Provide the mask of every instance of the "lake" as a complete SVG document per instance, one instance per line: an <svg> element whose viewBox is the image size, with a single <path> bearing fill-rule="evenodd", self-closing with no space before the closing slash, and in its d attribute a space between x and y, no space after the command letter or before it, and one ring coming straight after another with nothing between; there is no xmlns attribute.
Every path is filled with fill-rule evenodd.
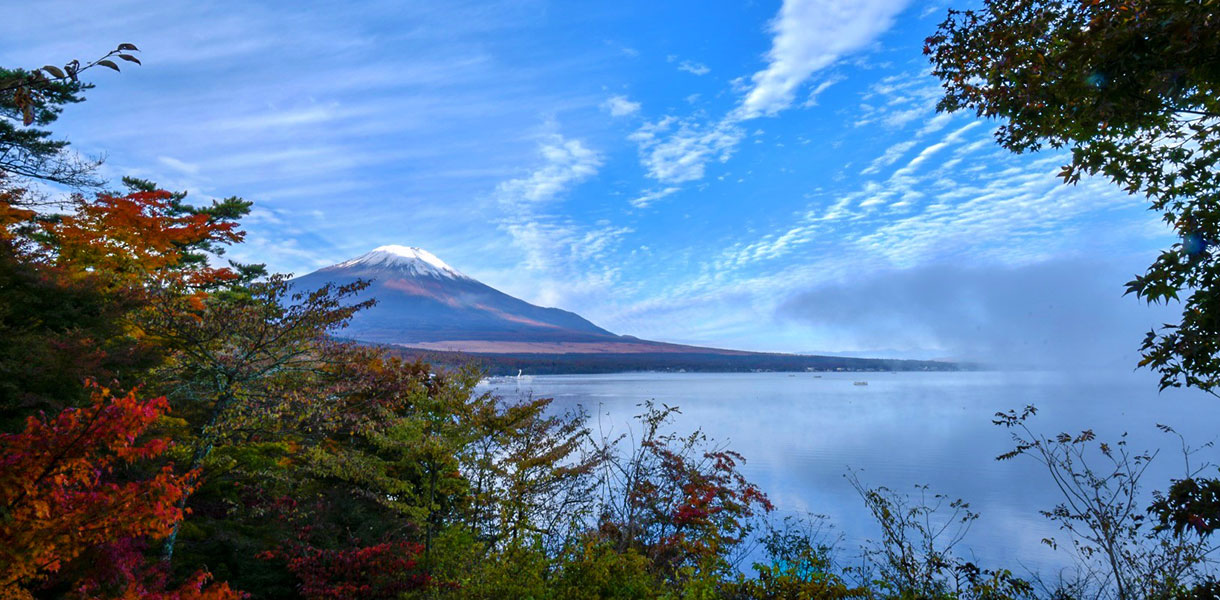
<svg viewBox="0 0 1220 600"><path fill-rule="evenodd" d="M839 556L850 561L863 541L879 535L862 502L843 474L855 469L864 485L914 493L916 484L931 485L931 491L966 500L979 515L958 554L988 566L1005 566L1020 574L1022 565L1045 572L1070 563L1068 555L1054 552L1039 541L1046 537L1067 538L1037 512L1060 501L1046 469L1027 456L999 463L993 458L1012 448L1009 431L991 424L994 413L1033 404L1039 409L1031 428L1044 434L1094 429L1100 439L1115 439L1126 430L1132 450L1163 449L1144 479L1149 489L1163 489L1169 479L1185 472L1178 439L1155 429L1157 422L1173 426L1195 447L1216 439L1220 400L1198 391L1170 390L1157 394L1155 377L1143 372L987 372L945 373L644 373L540 376L488 381L481 386L507 398L528 395L554 398L553 411L583 407L591 414L592 426L619 433L627 431L640 403L649 400L681 408L674 430L685 433L698 428L747 457L743 472L766 492L781 513L824 513L843 536ZM1196 455L1191 462L1218 462L1214 448Z"/></svg>

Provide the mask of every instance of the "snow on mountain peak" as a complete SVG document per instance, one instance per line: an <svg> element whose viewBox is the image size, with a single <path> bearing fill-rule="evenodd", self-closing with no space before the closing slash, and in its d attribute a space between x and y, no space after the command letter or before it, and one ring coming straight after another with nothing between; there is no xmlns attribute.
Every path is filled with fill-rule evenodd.
<svg viewBox="0 0 1220 600"><path fill-rule="evenodd" d="M468 278L431 253L420 248L397 245L383 245L359 257L340 263L334 267L390 268L409 272L414 275L422 275L440 278Z"/></svg>

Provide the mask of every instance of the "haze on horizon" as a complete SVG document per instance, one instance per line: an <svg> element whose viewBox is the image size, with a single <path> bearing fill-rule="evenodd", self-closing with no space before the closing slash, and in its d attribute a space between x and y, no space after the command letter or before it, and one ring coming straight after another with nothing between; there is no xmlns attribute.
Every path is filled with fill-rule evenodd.
<svg viewBox="0 0 1220 600"><path fill-rule="evenodd" d="M745 6L628 2L611 7L540 1L427 4L370 3L355 11L340 3L141 3L101 0L84 9L69 1L13 5L1 27L5 63L35 66L95 55L122 41L139 44L144 66L97 76L87 102L67 109L57 126L83 154L108 153L104 175L137 175L200 197L237 195L255 201L247 242L231 255L301 275L390 243L424 248L465 274L526 301L573 311L616 333L680 343L768 351L898 352L913 357L951 357L1015 364L1133 364L1139 336L1165 315L1122 296L1123 283L1168 242L1169 233L1142 202L1099 180L1066 187L1055 177L1064 158L1051 152L1015 157L992 143L993 122L934 113L939 90L919 49L954 2L790 0Z"/></svg>

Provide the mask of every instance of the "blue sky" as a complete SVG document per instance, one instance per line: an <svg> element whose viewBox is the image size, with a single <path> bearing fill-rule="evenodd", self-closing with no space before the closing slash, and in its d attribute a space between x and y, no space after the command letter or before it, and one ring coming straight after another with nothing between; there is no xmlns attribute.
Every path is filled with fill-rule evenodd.
<svg viewBox="0 0 1220 600"><path fill-rule="evenodd" d="M1145 203L1096 180L1066 188L1056 177L1062 154L1009 155L991 141L995 123L934 112L938 89L920 50L951 3L886 0L799 0L740 3L674 2L98 2L42 2L8 6L0 30L2 65L33 67L100 55L121 41L138 44L145 66L94 75L88 102L69 108L57 128L83 154L105 153L107 176L138 175L203 198L236 195L255 201L247 242L231 255L300 274L389 243L424 247L472 277L531 302L573 310L613 331L653 339L759 350L872 352L1034 362L1098 353L1127 361L1141 331L1166 316L1121 296L1122 284L1172 240Z"/></svg>

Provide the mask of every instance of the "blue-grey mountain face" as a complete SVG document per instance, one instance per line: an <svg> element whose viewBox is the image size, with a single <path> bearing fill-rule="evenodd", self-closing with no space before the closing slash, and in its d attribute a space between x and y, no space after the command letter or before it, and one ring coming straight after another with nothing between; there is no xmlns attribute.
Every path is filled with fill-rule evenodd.
<svg viewBox="0 0 1220 600"><path fill-rule="evenodd" d="M458 272L427 251L400 246L382 246L360 257L318 270L292 281L297 289L315 289L329 282L342 285L359 279L372 281L360 298L376 297L378 304L357 314L342 336L366 341L395 344L465 340L528 342L603 342L623 339L573 313L559 309L539 307L503 293Z"/></svg>

